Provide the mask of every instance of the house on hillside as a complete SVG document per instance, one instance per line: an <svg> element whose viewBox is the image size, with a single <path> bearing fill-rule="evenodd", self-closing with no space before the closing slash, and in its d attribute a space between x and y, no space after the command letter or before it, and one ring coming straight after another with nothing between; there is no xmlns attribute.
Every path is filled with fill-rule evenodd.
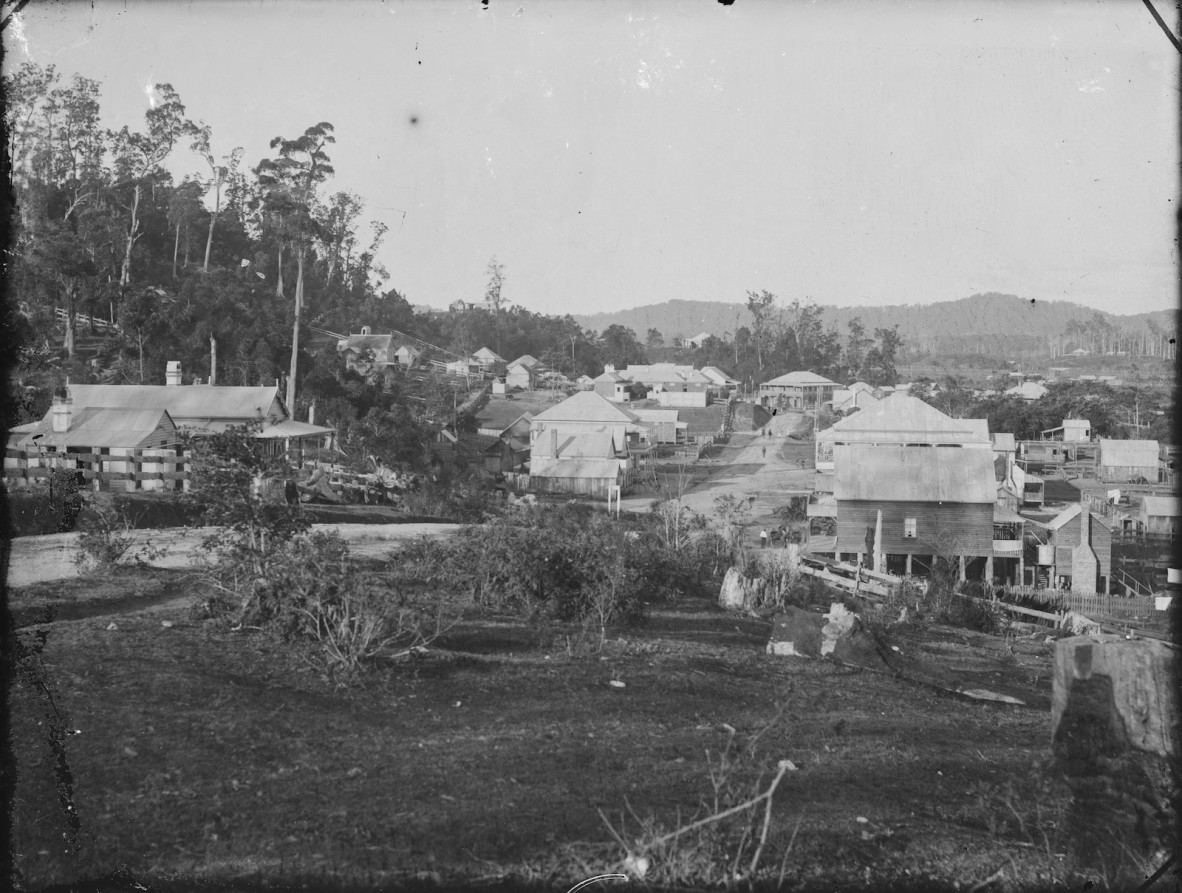
<svg viewBox="0 0 1182 893"><path fill-rule="evenodd" d="M519 360L515 360L506 367L505 383L508 388L519 388L525 390L533 390L536 383L536 367L524 364Z"/></svg>
<svg viewBox="0 0 1182 893"><path fill-rule="evenodd" d="M1139 530L1148 534L1165 535L1175 538L1179 532L1180 501L1177 496L1147 496L1142 499L1137 521Z"/></svg>
<svg viewBox="0 0 1182 893"><path fill-rule="evenodd" d="M47 475L50 468L70 470L80 474L88 486L118 490L178 490L183 488L188 461L181 446L178 428L166 409L158 408L119 408L88 406L76 407L70 396L60 394L55 397L48 413L38 422L23 426L10 434L3 474L9 485L24 486Z"/></svg>
<svg viewBox="0 0 1182 893"><path fill-rule="evenodd" d="M473 354L473 358L482 368L486 369L490 368L498 363L505 363L504 358L488 347L482 347Z"/></svg>
<svg viewBox="0 0 1182 893"><path fill-rule="evenodd" d="M484 366L474 357L463 357L446 363L444 367L446 372L453 375L474 376L481 376L484 372Z"/></svg>
<svg viewBox="0 0 1182 893"><path fill-rule="evenodd" d="M832 548L838 559L857 556L859 563L869 563L876 571L899 574L929 574L936 558L956 561L962 578L992 579L996 486L990 449L966 449L956 445L916 448L901 444L882 445L855 443L834 446L834 496L836 520L836 541Z"/></svg>
<svg viewBox="0 0 1182 893"><path fill-rule="evenodd" d="M859 444L901 445L910 448L953 446L985 450L992 460L992 445L983 420L953 419L920 399L896 392L819 432L815 439L815 466L817 473L816 489L831 492L835 466L834 449L840 445Z"/></svg>
<svg viewBox="0 0 1182 893"><path fill-rule="evenodd" d="M1039 550L1040 555L1035 573L1035 586L1045 582L1054 588L1101 592L1110 592L1112 545L1112 531L1107 521L1100 514L1084 510L1078 503L1065 509L1051 521L1043 526L1047 532L1049 549ZM1044 558L1050 559L1050 564L1044 563Z"/></svg>
<svg viewBox="0 0 1182 893"><path fill-rule="evenodd" d="M1099 479L1104 482L1158 483L1160 450L1157 440L1120 440L1099 438L1098 471Z"/></svg>
<svg viewBox="0 0 1182 893"><path fill-rule="evenodd" d="M484 449L484 470L488 473L494 475L509 473L519 473L525 468L530 458L530 447L527 434L525 439L520 439L516 437L506 437L498 438Z"/></svg>
<svg viewBox="0 0 1182 893"><path fill-rule="evenodd" d="M291 419L276 386L253 387L238 386L181 385L180 364L172 361L166 377L170 385L69 385L69 392L75 411L95 407L114 409L155 409L167 411L178 429L196 436L221 432L230 427L260 423L259 438L271 441L275 452L308 450L326 447L333 434L333 429Z"/></svg>
<svg viewBox="0 0 1182 893"><path fill-rule="evenodd" d="M690 365L670 363L657 363L655 364L632 364L621 370L613 370L628 382L642 384L650 391L659 392L667 388L677 388L686 383L711 385L710 379Z"/></svg>
<svg viewBox="0 0 1182 893"><path fill-rule="evenodd" d="M416 368L421 364L423 355L421 351L413 345L407 344L402 344L393 353L394 358L398 365L404 368Z"/></svg>
<svg viewBox="0 0 1182 893"><path fill-rule="evenodd" d="M712 337L710 333L704 331L696 335L683 341L685 346L697 349L703 347L707 340Z"/></svg>
<svg viewBox="0 0 1182 893"><path fill-rule="evenodd" d="M828 402L832 401L834 390L841 386L837 383L814 373L802 370L783 375L759 385L758 398L760 406L788 409L815 409Z"/></svg>
<svg viewBox="0 0 1182 893"><path fill-rule="evenodd" d="M501 400L488 403L477 417L477 433L500 438L513 437L528 442L531 423L534 416L529 412L515 414L516 410L510 402L507 407Z"/></svg>
<svg viewBox="0 0 1182 893"><path fill-rule="evenodd" d="M394 351L397 347L392 334L376 335L371 333L369 327L364 326L360 334L353 334L337 342L337 349L344 359L347 368L364 374L374 370L384 368L396 362Z"/></svg>
<svg viewBox="0 0 1182 893"><path fill-rule="evenodd" d="M587 391L594 390L594 379L586 374L578 376L575 383L579 390Z"/></svg>
<svg viewBox="0 0 1182 893"><path fill-rule="evenodd" d="M728 376L723 370L716 366L705 366L699 371L708 381L712 396L719 397L726 397L734 389L740 386L741 382Z"/></svg>

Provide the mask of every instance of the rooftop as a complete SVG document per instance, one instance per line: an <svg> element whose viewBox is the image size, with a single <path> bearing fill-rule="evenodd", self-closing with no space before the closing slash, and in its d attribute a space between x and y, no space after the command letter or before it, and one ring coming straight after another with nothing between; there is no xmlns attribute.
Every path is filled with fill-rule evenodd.
<svg viewBox="0 0 1182 893"><path fill-rule="evenodd" d="M787 386L827 386L840 387L839 384L824 377L808 371L800 370L783 375L764 383L764 385Z"/></svg>
<svg viewBox="0 0 1182 893"><path fill-rule="evenodd" d="M834 495L839 500L939 502L991 504L997 499L992 451L951 447L914 447L849 444L834 447Z"/></svg>
<svg viewBox="0 0 1182 893"><path fill-rule="evenodd" d="M111 409L143 409L166 410L179 427L214 420L232 419L243 423L268 415L274 406L282 417L287 417L277 386L253 387L194 385L71 385L68 389L76 411L90 407L99 407Z"/></svg>
<svg viewBox="0 0 1182 893"><path fill-rule="evenodd" d="M923 442L972 443L990 443L987 432L982 431L981 420L953 419L918 398L897 392L851 416L841 420L818 434L819 441L866 440L877 438L906 442L909 437Z"/></svg>

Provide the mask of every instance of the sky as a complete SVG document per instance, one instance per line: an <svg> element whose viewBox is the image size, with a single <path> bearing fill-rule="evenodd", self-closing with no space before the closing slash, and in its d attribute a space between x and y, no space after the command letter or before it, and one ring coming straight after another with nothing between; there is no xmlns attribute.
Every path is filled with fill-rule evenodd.
<svg viewBox="0 0 1182 893"><path fill-rule="evenodd" d="M172 83L193 118L211 124L215 154L241 146L250 167L268 155L268 142L326 120L335 126L330 191L354 191L389 229L378 259L391 274L388 284L417 305L482 300L491 257L505 266L504 298L537 313L583 315L679 299L743 302L749 289L837 306L930 303L994 290L1042 300L1069 300L1119 314L1169 309L1178 303L1176 207L1179 196L1179 55L1140 0L860 2L592 2L428 2L236 0L34 2L4 31L5 70L28 60L99 80L107 126L142 128L150 83ZM173 173L201 173L204 164L185 150L172 160ZM1169 22L1171 6L1155 0Z"/></svg>

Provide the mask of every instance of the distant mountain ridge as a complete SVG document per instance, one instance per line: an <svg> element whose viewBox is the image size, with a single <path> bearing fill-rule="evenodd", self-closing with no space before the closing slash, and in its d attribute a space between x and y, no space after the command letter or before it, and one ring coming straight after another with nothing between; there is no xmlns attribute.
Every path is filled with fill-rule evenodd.
<svg viewBox="0 0 1182 893"><path fill-rule="evenodd" d="M955 300L924 304L842 307L819 305L825 328L833 327L844 337L849 321L858 316L869 335L877 328L897 325L907 341L931 341L947 337L1020 335L1042 337L1061 334L1071 319L1087 321L1099 312L1109 323L1125 328L1137 327L1150 320L1163 329L1177 330L1178 310L1166 310L1126 315L1111 313L1068 301L1040 301L992 292ZM642 341L649 328L657 328L669 343L675 337L690 338L702 332L728 337L739 327L752 325L752 317L744 304L702 301L675 300L616 312L573 316L583 327L601 332L615 323L632 329Z"/></svg>

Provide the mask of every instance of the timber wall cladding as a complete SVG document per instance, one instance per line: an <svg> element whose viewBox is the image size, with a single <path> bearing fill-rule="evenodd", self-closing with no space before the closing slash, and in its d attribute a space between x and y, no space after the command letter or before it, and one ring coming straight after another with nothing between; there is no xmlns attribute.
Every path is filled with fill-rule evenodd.
<svg viewBox="0 0 1182 893"><path fill-rule="evenodd" d="M877 510L882 510L882 551L887 554L911 554L915 555L950 554L972 556L992 556L993 522L993 504L908 502L871 502L839 500L837 504L837 527L838 549L843 552L865 552L867 529L876 527ZM904 523L907 518L916 518L916 537L904 537Z"/></svg>

